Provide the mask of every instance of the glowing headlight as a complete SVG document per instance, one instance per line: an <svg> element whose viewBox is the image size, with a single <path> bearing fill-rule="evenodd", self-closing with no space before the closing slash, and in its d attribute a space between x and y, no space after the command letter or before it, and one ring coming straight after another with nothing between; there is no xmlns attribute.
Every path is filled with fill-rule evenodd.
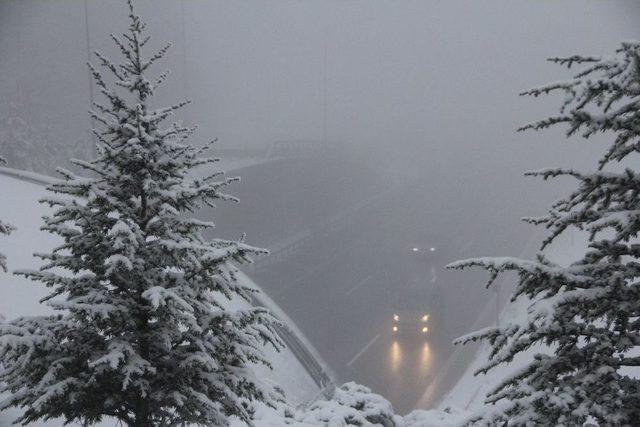
<svg viewBox="0 0 640 427"><path fill-rule="evenodd" d="M394 331L392 332L397 332L398 331L398 327L397 326L393 326L392 330Z"/></svg>
<svg viewBox="0 0 640 427"><path fill-rule="evenodd" d="M428 331L428 326L427 328L426 326L422 328L422 332L425 333L429 332Z"/></svg>
<svg viewBox="0 0 640 427"><path fill-rule="evenodd" d="M427 322L429 318L429 315L425 314L422 318L422 320L421 318L422 322Z"/></svg>
<svg viewBox="0 0 640 427"><path fill-rule="evenodd" d="M393 320L397 322L399 321L399 315L395 314L393 316Z"/></svg>

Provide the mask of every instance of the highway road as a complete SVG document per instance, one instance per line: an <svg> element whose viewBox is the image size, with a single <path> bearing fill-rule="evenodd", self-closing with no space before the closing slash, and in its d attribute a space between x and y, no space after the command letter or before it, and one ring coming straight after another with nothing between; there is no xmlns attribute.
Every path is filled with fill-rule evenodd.
<svg viewBox="0 0 640 427"><path fill-rule="evenodd" d="M482 236L496 235L496 231L486 227L478 229L461 210L451 209L449 215L440 214L446 205L432 198L433 192L425 197L414 187L408 186L386 194L363 209L358 220L335 232L321 233L291 256L256 271L252 277L305 333L337 376L337 382L353 380L366 385L390 400L398 413L405 413L417 407L427 408L436 404L465 368L447 363L455 350L451 341L468 329L491 296L480 287L484 275L444 271L444 265L451 260L480 253L500 242L491 241L482 243ZM430 305L429 333L397 336L391 330L393 313L415 303ZM272 240L284 226L265 228L265 221L249 221L254 215L252 209L243 209L244 215L222 215L230 239L248 226L265 235L264 240ZM303 223L318 224L307 215L299 216L300 210L287 209L283 201L274 203L271 221L290 223L290 215L298 216L298 230L303 230ZM0 168L1 172L42 184L49 183L48 177ZM298 354L306 355L306 349L285 327L280 334L289 346L299 347ZM428 292L416 297L416 287L435 288L440 294L435 308ZM255 201L257 188L245 188L263 213L271 198ZM309 355L307 366L322 383L323 374ZM476 210L472 212L479 222L488 215ZM327 182L326 178L313 177L316 182ZM211 213L203 212L202 217L208 219ZM298 199L288 191L293 203ZM472 241L461 236L476 236ZM273 179L255 181L273 183ZM423 396L428 388L433 393ZM444 367L450 368L443 377Z"/></svg>
<svg viewBox="0 0 640 427"><path fill-rule="evenodd" d="M489 253L499 246L503 252L513 252L524 239L513 233L507 236L489 220L495 213L472 210L473 222L465 209L456 209L433 196L439 194L428 187L422 191L407 185L376 199L361 212L357 221L351 221L348 227L329 233L321 233L293 254L254 272L253 278L302 330L336 374L338 381L356 381L370 387L390 400L399 414L418 408L430 408L443 396L466 366L451 363L465 358L450 358L455 349L450 341L466 332L492 296L480 286L485 277L482 273L465 273L445 271L445 264L461 257ZM414 305L427 305L430 312L429 333L397 336L392 332L393 313ZM262 216L258 217L251 209L244 209L244 215L229 214L226 218L231 238L248 225L265 234L264 239L274 241L279 227L266 227ZM292 215L297 217L299 231L304 223L318 224L299 210L285 209L284 202L278 201L273 210L271 220L285 231ZM42 184L49 183L48 177L1 168L0 172ZM281 334L288 345L300 347L298 353L307 353L299 341L286 327ZM310 371L318 371L316 376L322 383L323 376L312 357L308 357ZM255 203L262 213L272 200L268 197ZM436 290L436 294L429 292L416 293L416 288ZM210 219L211 212L201 212L202 218ZM260 194L255 188L246 188L249 193ZM288 191L293 204L297 199ZM326 180L311 177L316 183ZM269 179L256 182L274 183ZM250 221L253 216L261 220Z"/></svg>
<svg viewBox="0 0 640 427"><path fill-rule="evenodd" d="M415 408L417 403L454 350L451 340L466 330L488 297L482 294L482 276L446 271L443 266L460 254L464 241L447 236L448 231L430 232L418 204L410 196L410 189L389 196L364 214L356 225L312 243L293 256L258 271L254 277L261 286L291 317L313 343L341 381L354 380L370 387L390 400L398 412L405 413ZM393 313L415 303L411 296L416 294L415 289L434 287L441 292L437 307L430 307L429 334L418 333L397 337L392 332ZM465 314L452 316L447 307L459 307ZM435 392L432 400L420 404L430 406L445 392ZM432 302L427 292L423 292L423 302L426 307ZM452 376L461 371L465 367L454 367ZM425 256L421 249L436 249ZM456 218L451 218L451 226L455 227ZM420 252L414 252L413 247L420 247Z"/></svg>
<svg viewBox="0 0 640 427"><path fill-rule="evenodd" d="M391 192L371 171L358 169L351 165L319 161L294 161L242 170L243 180L231 192L242 200L239 205L220 205L215 212L203 212L202 217L209 220L212 214L218 225L214 235L234 239L246 231L249 243L277 250L278 243L297 235L312 231L331 218L373 198L347 225L328 232L316 233L302 245L282 256L275 254L262 267L248 273L287 314L310 340L336 375L338 382L354 380L370 387L390 400L398 412L405 413L417 407L426 408L435 405L466 367L464 357L451 357L455 350L451 340L469 331L478 315L495 295L482 287L487 276L481 272L453 272L443 269L447 263L463 257L520 253L522 245L529 237L530 228L517 228L518 215L503 206L506 200L501 192L487 192L481 183L460 180L449 184L445 192L439 180L423 178L410 185L397 187ZM436 287L440 296L429 320L430 334L394 338L391 328L394 311L419 302L434 305L428 293L415 297L415 288ZM428 250L436 247L435 255Z"/></svg>

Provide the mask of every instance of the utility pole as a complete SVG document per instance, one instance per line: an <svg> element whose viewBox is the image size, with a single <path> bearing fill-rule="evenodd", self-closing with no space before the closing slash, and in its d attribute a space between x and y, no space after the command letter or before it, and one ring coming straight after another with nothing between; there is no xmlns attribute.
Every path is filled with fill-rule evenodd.
<svg viewBox="0 0 640 427"><path fill-rule="evenodd" d="M325 18L323 45L323 94L322 107L323 125L322 148L325 153L328 152L328 105L327 107L328 99L328 48L327 44L328 32L328 19Z"/></svg>
<svg viewBox="0 0 640 427"><path fill-rule="evenodd" d="M185 4L184 0L180 0L181 14L181 26L182 50L183 86L183 95L185 99L189 99L188 73L187 60L187 41L186 34L185 11ZM188 109L184 112L185 119L187 117Z"/></svg>
<svg viewBox="0 0 640 427"><path fill-rule="evenodd" d="M91 56L90 34L89 29L88 6L88 0L84 0L85 29L86 51L87 58L87 62L90 62ZM92 143L92 148L91 152L93 155L97 155L96 142L97 144L96 138L93 132L95 128L95 122L94 118L90 114L90 139ZM93 77L89 71L89 77L88 81L89 87L89 109L93 111L94 98Z"/></svg>
<svg viewBox="0 0 640 427"><path fill-rule="evenodd" d="M326 34L325 32L324 42L324 46L323 63L324 61L323 70L323 144L326 150L327 142L327 45Z"/></svg>

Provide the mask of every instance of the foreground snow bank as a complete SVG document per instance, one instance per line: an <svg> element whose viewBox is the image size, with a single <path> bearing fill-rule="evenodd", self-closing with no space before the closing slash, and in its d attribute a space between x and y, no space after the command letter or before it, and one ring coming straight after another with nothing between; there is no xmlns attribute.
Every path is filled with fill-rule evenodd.
<svg viewBox="0 0 640 427"><path fill-rule="evenodd" d="M327 399L318 400L308 405L303 405L296 408L283 402L274 408L265 406L262 402L254 405L254 427L281 427L285 426L300 427L322 426L333 427L359 426L364 427L374 426L389 427L451 427L460 426L469 414L456 411L418 410L403 417L395 414L390 403L381 396L371 392L367 387L351 382L335 389L333 395ZM62 422L58 419L37 424L42 427L62 427ZM16 409L4 414L13 416L5 419L0 419L0 426L9 425L9 420L18 415ZM230 419L230 427L248 427L247 424L237 419ZM104 427L118 425L116 420L107 419L95 427Z"/></svg>
<svg viewBox="0 0 640 427"><path fill-rule="evenodd" d="M302 416L302 421L317 425L345 425L344 423L356 425L364 425L368 423L386 426L393 426L395 418L391 404L381 396L373 393L367 387L351 382L335 389L332 400L318 401L311 405Z"/></svg>
<svg viewBox="0 0 640 427"><path fill-rule="evenodd" d="M389 401L364 386L350 382L335 389L330 398L316 401L308 405L296 409L283 405L278 408L259 407L256 411L256 427L291 426L295 427L314 426L340 427L353 426L412 427L449 427L458 426L464 418L464 414L451 411L415 411L403 417L395 414ZM235 420L232 427L245 427L244 423Z"/></svg>

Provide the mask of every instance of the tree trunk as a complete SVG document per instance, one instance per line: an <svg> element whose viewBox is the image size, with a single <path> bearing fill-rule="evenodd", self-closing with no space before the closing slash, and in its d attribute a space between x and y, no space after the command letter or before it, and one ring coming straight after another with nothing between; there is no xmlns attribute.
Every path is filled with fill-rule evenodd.
<svg viewBox="0 0 640 427"><path fill-rule="evenodd" d="M142 295L144 289L141 285L138 290L138 303L140 311L138 314L138 328L137 332L138 352L141 358L146 361L149 361L150 352L149 345L149 317L145 310L146 302ZM152 427L151 418L151 410L148 396L142 396L140 390L135 407L135 417L133 427ZM141 185L140 192L140 199L141 203L140 210L139 226L144 230L146 228L147 206L147 196L145 191Z"/></svg>
<svg viewBox="0 0 640 427"><path fill-rule="evenodd" d="M151 409L148 394L147 396L143 396L141 391L138 391L137 401L136 402L134 412L134 423L132 427L152 427L151 418ZM149 357L148 326L148 320L145 314L139 317L138 334L138 351L141 358L148 361Z"/></svg>
<svg viewBox="0 0 640 427"><path fill-rule="evenodd" d="M135 417L133 425L130 427L152 427L150 418L151 418L149 403L147 399L148 398L140 397L136 405L135 412Z"/></svg>

